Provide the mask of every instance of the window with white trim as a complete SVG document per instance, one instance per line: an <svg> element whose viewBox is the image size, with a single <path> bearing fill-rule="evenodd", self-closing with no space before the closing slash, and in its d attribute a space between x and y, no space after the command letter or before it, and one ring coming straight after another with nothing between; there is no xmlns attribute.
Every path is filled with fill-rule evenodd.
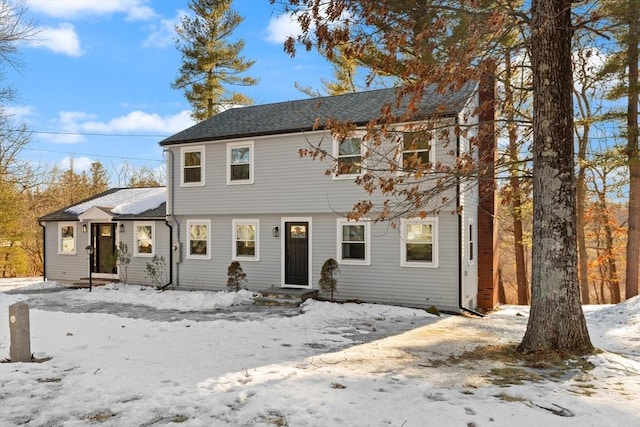
<svg viewBox="0 0 640 427"><path fill-rule="evenodd" d="M134 222L134 256L143 257L153 257L155 248L155 224L152 222Z"/></svg>
<svg viewBox="0 0 640 427"><path fill-rule="evenodd" d="M210 243L211 235L210 237L211 225L210 220L187 220L187 235L188 245L186 258L191 259L211 259L210 248Z"/></svg>
<svg viewBox="0 0 640 427"><path fill-rule="evenodd" d="M402 148L400 169L402 173L410 174L418 170L424 170L429 164L433 163L432 136L431 132L424 131L402 132Z"/></svg>
<svg viewBox="0 0 640 427"><path fill-rule="evenodd" d="M58 254L69 255L76 255L76 222L60 222L58 228Z"/></svg>
<svg viewBox="0 0 640 427"><path fill-rule="evenodd" d="M247 220L249 219L237 220L232 220L233 230L233 260L242 260L259 261L259 248L258 244L259 232L259 220Z"/></svg>
<svg viewBox="0 0 640 427"><path fill-rule="evenodd" d="M240 143L231 143L227 144L227 184L252 184L254 180L253 173L253 164L254 146L253 142L244 142Z"/></svg>
<svg viewBox="0 0 640 427"><path fill-rule="evenodd" d="M353 177L361 174L363 167L363 154L364 146L361 138L354 136L340 140L334 139L334 156L336 163L336 168L334 176L335 179Z"/></svg>
<svg viewBox="0 0 640 427"><path fill-rule="evenodd" d="M437 237L438 233L437 226L437 218L430 218L426 219L401 219L401 265L411 267L438 267L438 252Z"/></svg>
<svg viewBox="0 0 640 427"><path fill-rule="evenodd" d="M204 146L199 146L195 147L181 147L181 186L199 186L204 185Z"/></svg>
<svg viewBox="0 0 640 427"><path fill-rule="evenodd" d="M370 265L370 223L367 221L350 221L344 218L337 219L337 256L339 264Z"/></svg>

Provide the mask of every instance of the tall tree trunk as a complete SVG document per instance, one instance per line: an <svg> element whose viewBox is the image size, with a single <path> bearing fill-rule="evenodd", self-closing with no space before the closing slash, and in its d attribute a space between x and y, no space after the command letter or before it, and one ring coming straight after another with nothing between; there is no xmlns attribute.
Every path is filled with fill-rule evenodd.
<svg viewBox="0 0 640 427"><path fill-rule="evenodd" d="M590 304L588 274L588 257L586 245L585 228L586 181L586 167L588 124L585 123L583 136L579 138L578 151L578 169L576 187L577 214L576 216L577 236L578 258L579 267L578 274L580 290L583 304Z"/></svg>
<svg viewBox="0 0 640 427"><path fill-rule="evenodd" d="M571 0L532 0L532 35L531 40L533 87L533 199L532 296L530 316L525 334L518 350L525 352L559 350L585 354L593 349L580 302L580 291L577 279L576 216L576 195L574 167L571 42Z"/></svg>
<svg viewBox="0 0 640 427"><path fill-rule="evenodd" d="M519 169L520 163L517 139L517 128L515 124L515 120L513 96L513 91L510 84L511 80L511 52L509 49L505 57L506 61L505 66L505 108L507 116L508 137L509 139L508 153L510 165L510 184L511 188L510 207L510 212L513 220L514 250L516 266L516 277L518 301L518 305L525 305L529 304L529 290L527 279L525 257L524 252L522 215L521 211L522 203L520 184Z"/></svg>
<svg viewBox="0 0 640 427"><path fill-rule="evenodd" d="M598 191L599 206L600 212L600 220L602 224L604 235L604 258L601 263L601 271L607 273L602 275L602 284L607 283L609 290L611 303L616 304L621 301L620 286L614 252L614 233L612 223L613 219L610 214L607 199L607 180L606 175L603 178L603 186L602 191Z"/></svg>
<svg viewBox="0 0 640 427"><path fill-rule="evenodd" d="M639 58L638 47L638 41L640 37L640 3L636 0L629 0L629 27L628 60L629 72L627 125L627 153L629 161L630 180L629 191L628 234L626 253L626 275L625 298L628 299L638 294L640 254L640 152L638 136L638 104L639 100L638 63Z"/></svg>

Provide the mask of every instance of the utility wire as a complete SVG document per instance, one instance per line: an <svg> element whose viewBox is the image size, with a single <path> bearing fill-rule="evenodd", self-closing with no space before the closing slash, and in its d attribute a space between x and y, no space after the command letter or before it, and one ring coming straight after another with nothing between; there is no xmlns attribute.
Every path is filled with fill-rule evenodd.
<svg viewBox="0 0 640 427"><path fill-rule="evenodd" d="M28 133L39 134L65 135L84 136L96 136L119 137L142 137L165 138L170 135L150 134L122 134L100 133L91 133L69 132L47 131L40 131L24 129L8 129L8 131L15 132L19 132L24 131Z"/></svg>
<svg viewBox="0 0 640 427"><path fill-rule="evenodd" d="M109 158L129 160L152 161L162 163L164 163L164 160L153 159L147 158L139 158L133 157L119 156L99 154L94 154L86 153L71 151L64 151L50 150L31 148L25 148L22 150L29 151L36 151L40 152L53 153L66 154L71 156L76 155L88 156L102 158Z"/></svg>

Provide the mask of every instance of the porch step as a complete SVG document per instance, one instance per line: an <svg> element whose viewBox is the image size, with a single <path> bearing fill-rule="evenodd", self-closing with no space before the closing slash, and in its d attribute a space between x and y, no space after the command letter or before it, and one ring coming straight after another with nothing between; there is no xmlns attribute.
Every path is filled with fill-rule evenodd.
<svg viewBox="0 0 640 427"><path fill-rule="evenodd" d="M311 289L279 288L273 287L259 292L262 296L254 298L254 303L259 306L281 306L296 307L298 306L307 299L312 298L316 298L318 291Z"/></svg>
<svg viewBox="0 0 640 427"><path fill-rule="evenodd" d="M118 280L111 279L97 278L92 278L91 283L92 287L101 286L105 286L105 285L117 282ZM89 288L90 283L89 278L80 278L78 282L73 282L69 287L78 288Z"/></svg>

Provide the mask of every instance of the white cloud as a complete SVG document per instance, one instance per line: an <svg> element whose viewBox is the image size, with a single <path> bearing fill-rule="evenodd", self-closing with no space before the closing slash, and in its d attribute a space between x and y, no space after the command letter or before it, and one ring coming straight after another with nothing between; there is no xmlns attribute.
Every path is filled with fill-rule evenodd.
<svg viewBox="0 0 640 427"><path fill-rule="evenodd" d="M185 110L175 115L163 116L156 113L149 113L142 111L133 111L124 116L117 117L107 122L95 121L87 121L79 124L81 128L84 132L105 133L133 133L140 132L166 134L170 134L184 129L194 124L190 116L190 112Z"/></svg>
<svg viewBox="0 0 640 427"><path fill-rule="evenodd" d="M83 53L80 46L80 41L73 25L69 23L60 23L57 28L51 27L39 27L36 39L31 42L31 45L35 47L42 47L50 50L56 53L60 53L74 57L81 56Z"/></svg>
<svg viewBox="0 0 640 427"><path fill-rule="evenodd" d="M275 43L282 43L286 41L289 36L293 36L294 38L302 34L302 30L294 13L284 14L271 18L267 27L267 33L266 40ZM328 23L330 27L338 25L348 25L351 14L347 11L343 11L343 13L336 19ZM320 15L326 16L327 5L320 5ZM312 22L309 30L312 34L316 26ZM299 12L303 12L303 8L302 6Z"/></svg>
<svg viewBox="0 0 640 427"><path fill-rule="evenodd" d="M39 12L54 17L68 19L89 15L109 15L113 13L121 13L126 15L126 19L131 21L148 20L153 18L157 15L152 8L146 5L149 0L27 0L27 5L32 12Z"/></svg>
<svg viewBox="0 0 640 427"><path fill-rule="evenodd" d="M133 111L123 116L117 117L107 121L99 121L95 115L82 112L64 111L58 114L57 127L60 133L52 134L43 134L42 138L55 143L68 144L84 143L87 139L84 134L145 134L170 135L196 124L190 116L190 111L185 110L173 115L162 116L156 113L149 113L142 111Z"/></svg>
<svg viewBox="0 0 640 427"><path fill-rule="evenodd" d="M2 106L1 108L3 113L7 116L11 117L18 120L26 118L34 114L34 107L30 106Z"/></svg>
<svg viewBox="0 0 640 427"><path fill-rule="evenodd" d="M73 171L76 173L89 172L91 168L91 164L95 162L95 160L83 156L79 157L69 157L69 156L62 159L59 163L59 167L63 170L68 170L73 162Z"/></svg>
<svg viewBox="0 0 640 427"><path fill-rule="evenodd" d="M296 37L302 33L300 26L294 16L284 14L274 18L273 16L268 23L266 40L273 43L283 43L290 36Z"/></svg>
<svg viewBox="0 0 640 427"><path fill-rule="evenodd" d="M182 16L186 15L186 11L179 10L176 16L171 19L161 19L159 23L150 25L150 34L143 43L143 47L151 47L162 48L173 45L175 33L175 26L180 23Z"/></svg>

